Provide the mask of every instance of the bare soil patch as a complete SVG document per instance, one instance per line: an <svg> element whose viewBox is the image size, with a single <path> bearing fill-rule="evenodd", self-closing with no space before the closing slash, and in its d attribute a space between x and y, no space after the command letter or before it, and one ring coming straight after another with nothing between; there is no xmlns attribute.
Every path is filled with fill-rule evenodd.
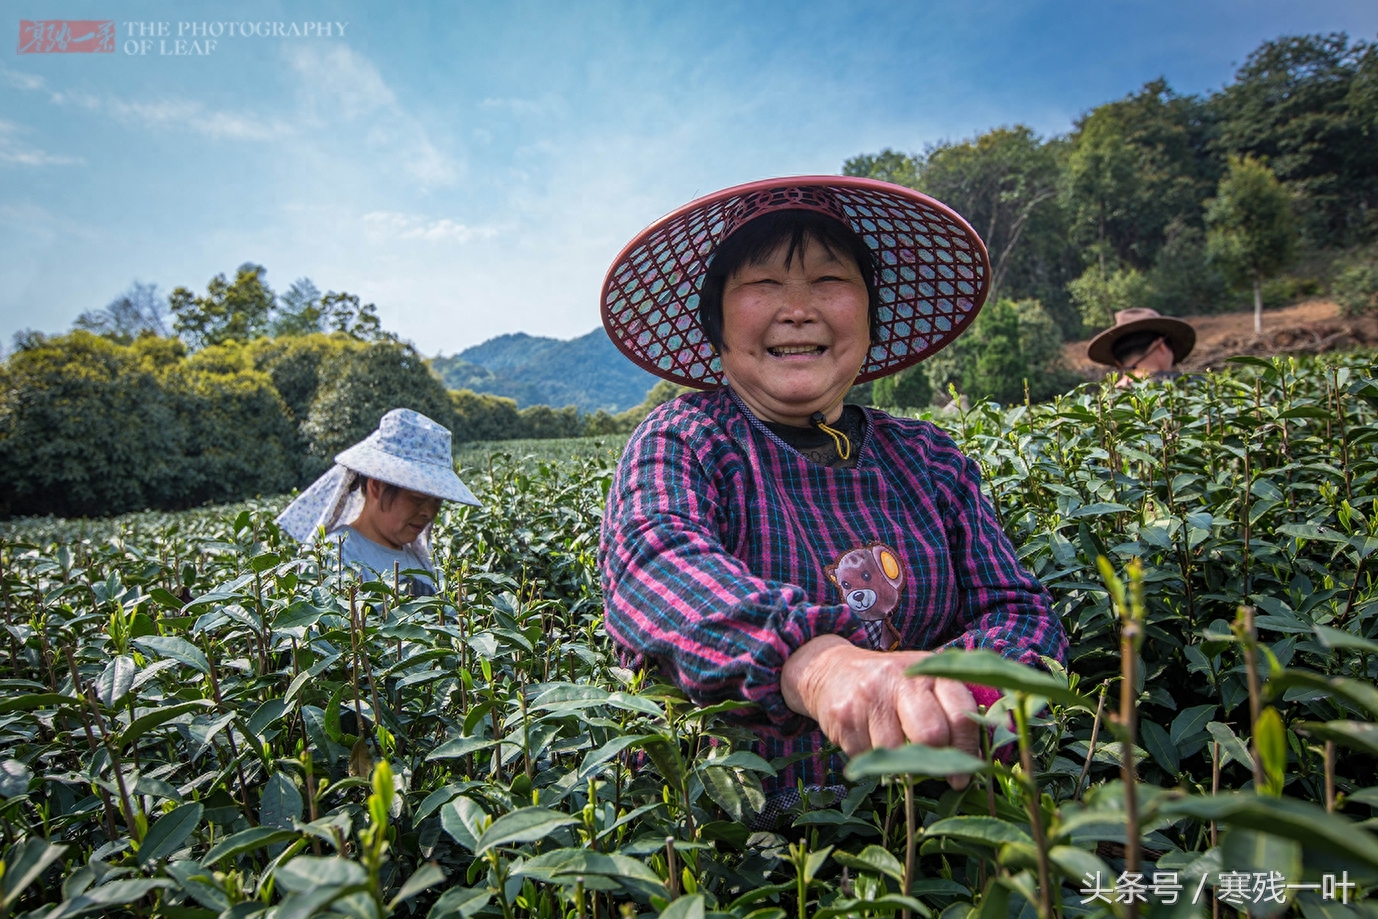
<svg viewBox="0 0 1378 919"><path fill-rule="evenodd" d="M1267 357L1288 354L1312 354L1353 349L1378 347L1378 316L1343 317L1337 304L1326 300L1312 300L1281 309L1263 311L1263 333L1255 335L1252 311L1203 316L1181 317L1196 329L1197 347L1178 367L1186 372L1221 368L1229 357L1242 355ZM1072 370L1089 380L1104 376L1106 369L1086 358L1088 339L1064 345L1064 360Z"/></svg>

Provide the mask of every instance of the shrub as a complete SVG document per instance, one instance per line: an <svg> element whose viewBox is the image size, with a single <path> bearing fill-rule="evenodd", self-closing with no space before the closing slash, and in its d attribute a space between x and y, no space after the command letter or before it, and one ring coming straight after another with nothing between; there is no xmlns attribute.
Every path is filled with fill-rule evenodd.
<svg viewBox="0 0 1378 919"><path fill-rule="evenodd" d="M1340 271L1332 283L1332 294L1345 316L1356 316L1367 313L1378 313L1378 248L1370 250L1367 255L1355 258Z"/></svg>
<svg viewBox="0 0 1378 919"><path fill-rule="evenodd" d="M177 509L205 502L287 490L295 482L295 435L288 414L269 377L252 369L247 353L238 345L212 347L187 360L182 342L145 335L128 346L81 330L42 341L15 354L0 370L0 461L8 471L10 487L0 499L0 514L60 514L66 516L100 516L147 508Z"/></svg>
<svg viewBox="0 0 1378 919"><path fill-rule="evenodd" d="M917 365L886 377L875 380L872 385L871 404L881 407L916 408L927 406L932 400L933 389L923 365Z"/></svg>
<svg viewBox="0 0 1378 919"><path fill-rule="evenodd" d="M1026 381L1030 397L1037 400L1047 399L1072 387L1078 381L1062 363L1062 337L1054 320L1037 300L1012 301L1004 299L985 306L971 328L946 349L921 365L933 393L942 395L953 385L976 400L992 399L1004 403L1024 401Z"/></svg>
<svg viewBox="0 0 1378 919"><path fill-rule="evenodd" d="M1081 276L1068 283L1068 291L1081 317L1084 329L1098 331L1114 324L1114 313L1121 310L1148 305L1151 291L1147 278L1137 269L1104 269L1097 263L1093 263Z"/></svg>

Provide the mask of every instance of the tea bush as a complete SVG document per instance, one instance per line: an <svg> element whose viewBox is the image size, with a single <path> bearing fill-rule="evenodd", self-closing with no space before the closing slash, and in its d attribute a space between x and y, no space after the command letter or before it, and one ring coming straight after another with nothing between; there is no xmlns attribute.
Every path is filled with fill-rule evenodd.
<svg viewBox="0 0 1378 919"><path fill-rule="evenodd" d="M173 515L143 514L97 524L48 518L0 528L0 688L0 912L31 917L447 917L728 916L772 919L861 915L991 919L1042 916L1301 912L1309 919L1375 916L1378 730L1378 604L1371 570L1378 545L1378 387L1371 358L1353 356L1328 362L1248 361L1228 372L1120 391L1088 385L1046 407L980 406L942 421L981 465L1000 516L1026 563L1051 588L1073 643L1068 668L1037 671L975 652L934 655L920 669L1005 689L988 720L990 743L982 759L917 746L868 754L850 763L848 793L808 792L778 827L752 830L769 764L754 754L729 705L695 709L678 691L620 667L601 627L596 538L614 457L473 456L462 470L483 506L445 509L436 529L440 596L415 601L341 571L331 547L297 548L271 522L283 499ZM970 769L977 777L962 793L927 778Z"/></svg>

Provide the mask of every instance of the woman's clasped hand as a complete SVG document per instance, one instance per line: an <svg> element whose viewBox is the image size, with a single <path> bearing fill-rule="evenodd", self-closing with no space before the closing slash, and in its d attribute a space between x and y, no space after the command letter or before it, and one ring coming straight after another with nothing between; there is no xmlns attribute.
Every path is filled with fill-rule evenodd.
<svg viewBox="0 0 1378 919"><path fill-rule="evenodd" d="M859 648L835 634L814 638L790 655L782 669L781 692L790 708L817 721L822 732L850 757L874 748L895 748L909 742L934 747L953 747L972 755L980 755L980 725L971 717L978 709L970 690L961 682L943 678L905 676L906 669L932 653L924 651L877 652ZM970 778L966 774L947 777L954 788L963 789Z"/></svg>

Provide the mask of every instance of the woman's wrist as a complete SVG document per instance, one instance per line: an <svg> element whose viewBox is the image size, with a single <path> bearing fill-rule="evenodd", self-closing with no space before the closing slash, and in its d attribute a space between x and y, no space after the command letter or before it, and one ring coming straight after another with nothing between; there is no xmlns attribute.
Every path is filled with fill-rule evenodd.
<svg viewBox="0 0 1378 919"><path fill-rule="evenodd" d="M786 659L781 672L781 692L787 706L793 711L811 718L817 719L815 700L818 696L820 686L826 682L832 663L838 655L856 649L849 641L835 634L818 635L799 647Z"/></svg>

